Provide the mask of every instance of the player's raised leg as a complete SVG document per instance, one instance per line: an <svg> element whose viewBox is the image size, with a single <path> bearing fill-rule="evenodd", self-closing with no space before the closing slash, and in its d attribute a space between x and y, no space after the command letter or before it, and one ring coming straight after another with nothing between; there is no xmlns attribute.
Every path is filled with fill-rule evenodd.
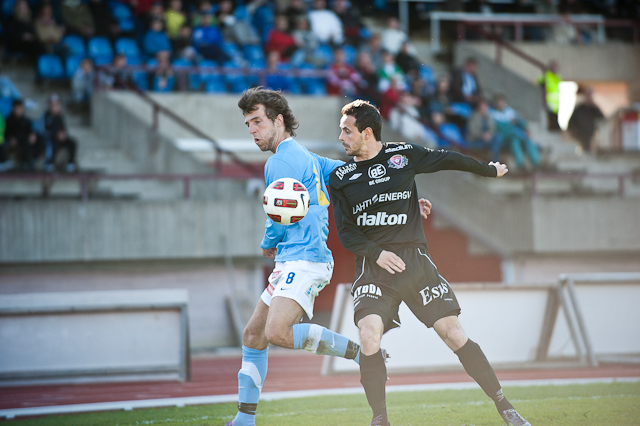
<svg viewBox="0 0 640 426"><path fill-rule="evenodd" d="M494 402L498 411L507 425L512 426L531 426L514 408L504 395L500 384L493 369L479 345L468 338L460 326L457 316L447 316L436 321L433 326L437 333L447 345L457 355L465 370L479 385L483 390Z"/></svg>
<svg viewBox="0 0 640 426"><path fill-rule="evenodd" d="M358 321L358 327L360 331L361 351L360 361L361 383L364 388L367 400L373 411L373 418L369 426L389 426L386 407L386 388L387 372L385 362L385 358L382 353L380 347L380 343L384 330L384 326L382 318L376 314L369 314Z"/></svg>

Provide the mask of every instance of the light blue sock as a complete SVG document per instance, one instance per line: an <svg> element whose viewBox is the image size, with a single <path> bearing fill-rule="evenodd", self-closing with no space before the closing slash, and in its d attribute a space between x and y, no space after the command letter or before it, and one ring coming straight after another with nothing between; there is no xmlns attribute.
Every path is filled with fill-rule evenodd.
<svg viewBox="0 0 640 426"><path fill-rule="evenodd" d="M239 387L238 393L239 409L246 410L238 412L234 420L234 426L255 426L255 411L258 404L263 383L266 377L268 366L268 349L260 350L253 349L243 346L242 349L243 354L242 363L242 367L238 373L238 379Z"/></svg>
<svg viewBox="0 0 640 426"><path fill-rule="evenodd" d="M353 342L351 342L348 338L316 324L303 323L293 325L293 341L294 349L302 349L319 354L342 357L349 359L354 359L358 362L360 346Z"/></svg>

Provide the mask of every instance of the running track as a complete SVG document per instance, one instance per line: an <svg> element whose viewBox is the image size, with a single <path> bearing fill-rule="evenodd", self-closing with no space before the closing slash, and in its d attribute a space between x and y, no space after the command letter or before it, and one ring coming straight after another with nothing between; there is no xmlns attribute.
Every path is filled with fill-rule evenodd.
<svg viewBox="0 0 640 426"><path fill-rule="evenodd" d="M0 388L0 409L8 409L107 402L146 400L152 399L237 394L237 373L242 362L238 355L215 357L197 357L192 360L192 380L188 382L139 382L24 386ZM358 374L350 374L327 376L320 375L322 358L312 354L282 350L275 350L270 353L268 376L262 392L273 392L361 387ZM602 364L595 368L587 367L508 370L497 371L499 380L589 379L608 378L640 378L640 364ZM389 386L399 385L461 383L473 381L463 372L439 372L435 373L390 374Z"/></svg>

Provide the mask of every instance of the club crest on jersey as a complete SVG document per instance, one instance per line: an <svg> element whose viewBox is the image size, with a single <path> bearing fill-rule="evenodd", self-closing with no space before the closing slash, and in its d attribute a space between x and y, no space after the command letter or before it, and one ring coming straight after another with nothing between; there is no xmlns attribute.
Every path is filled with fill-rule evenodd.
<svg viewBox="0 0 640 426"><path fill-rule="evenodd" d="M388 166L392 168L401 169L405 167L408 163L408 158L404 155L396 154L391 157L388 161Z"/></svg>

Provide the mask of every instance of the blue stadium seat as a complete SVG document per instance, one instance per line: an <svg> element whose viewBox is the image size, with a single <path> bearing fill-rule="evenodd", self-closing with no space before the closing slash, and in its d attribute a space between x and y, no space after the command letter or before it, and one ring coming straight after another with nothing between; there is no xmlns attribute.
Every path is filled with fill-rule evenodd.
<svg viewBox="0 0 640 426"><path fill-rule="evenodd" d="M334 58L333 51L331 46L324 44L320 44L314 53L314 57L321 62L323 66L327 66L333 62Z"/></svg>
<svg viewBox="0 0 640 426"><path fill-rule="evenodd" d="M133 15L131 11L127 5L123 3L115 1L111 1L109 4L111 8L113 16L118 23L121 31L127 33L133 31L135 28L135 23Z"/></svg>
<svg viewBox="0 0 640 426"><path fill-rule="evenodd" d="M8 98L17 99L21 99L22 95L10 78L6 76L0 75L0 96Z"/></svg>
<svg viewBox="0 0 640 426"><path fill-rule="evenodd" d="M250 83L246 76L234 73L229 74L225 74L225 79L228 86L230 92L235 93L241 93L250 87Z"/></svg>
<svg viewBox="0 0 640 426"><path fill-rule="evenodd" d="M451 123L442 123L438 129L444 140L438 142L446 144L445 146L466 146L467 144L462 135L459 129L455 124Z"/></svg>
<svg viewBox="0 0 640 426"><path fill-rule="evenodd" d="M250 62L258 60L265 60L264 52L261 47L256 45L246 45L242 47L242 51L245 59Z"/></svg>
<svg viewBox="0 0 640 426"><path fill-rule="evenodd" d="M115 43L115 48L116 52L123 55L127 57L127 62L130 62L130 59L137 60L135 59L140 59L141 55L139 47L136 41L133 38L123 37L117 39Z"/></svg>
<svg viewBox="0 0 640 426"><path fill-rule="evenodd" d="M183 58L178 58L172 61L172 66L175 68L190 68L194 65L191 62Z"/></svg>
<svg viewBox="0 0 640 426"><path fill-rule="evenodd" d="M222 43L222 49L225 54L230 57L230 61L234 63L238 67L242 67L245 65L245 61L243 55L241 51L235 43L227 41Z"/></svg>
<svg viewBox="0 0 640 426"><path fill-rule="evenodd" d="M189 89L196 91L203 89L206 80L209 75L219 75L219 71L210 68L213 67L218 67L218 65L215 61L211 60L202 60L198 62L198 70L194 72L189 73L188 77L188 81ZM224 80L223 83L224 86Z"/></svg>
<svg viewBox="0 0 640 426"><path fill-rule="evenodd" d="M172 76L167 78L167 82L165 86L164 87L160 87L159 83L160 79L157 77L154 78L152 84L152 91L157 92L168 92L172 91L175 85L176 79Z"/></svg>
<svg viewBox="0 0 640 426"><path fill-rule="evenodd" d="M346 62L350 65L354 65L357 55L357 49L353 46L348 44L344 44L342 48L345 54L345 58Z"/></svg>
<svg viewBox="0 0 640 426"><path fill-rule="evenodd" d="M88 42L88 52L89 56L93 59L96 64L101 64L110 63L112 59L113 55L113 51L110 43L107 37L97 36L92 38Z"/></svg>
<svg viewBox="0 0 640 426"><path fill-rule="evenodd" d="M38 75L40 78L54 80L58 79L62 79L66 77L64 68L61 59L55 55L46 54L39 57L37 65Z"/></svg>
<svg viewBox="0 0 640 426"><path fill-rule="evenodd" d="M419 70L419 74L421 79L429 83L430 85L435 86L436 82L436 76L432 68L426 65L422 64L421 63Z"/></svg>
<svg viewBox="0 0 640 426"><path fill-rule="evenodd" d="M219 74L211 74L206 76L204 80L204 91L207 93L224 93L228 90L226 88L225 79Z"/></svg>
<svg viewBox="0 0 640 426"><path fill-rule="evenodd" d="M327 96L326 84L325 84L324 80L320 79L310 80L304 84L304 93L309 95L320 96Z"/></svg>
<svg viewBox="0 0 640 426"><path fill-rule="evenodd" d="M450 109L452 113L461 117L465 118L469 118L472 112L472 109L470 105L466 103L461 102L459 103L453 103L450 105Z"/></svg>
<svg viewBox="0 0 640 426"><path fill-rule="evenodd" d="M70 56L65 59L65 64L66 74L68 78L74 77L73 76L75 72L78 68L83 58L82 56Z"/></svg>
<svg viewBox="0 0 640 426"><path fill-rule="evenodd" d="M14 98L10 97L1 96L0 99L0 114L5 118L9 115L12 109L13 99Z"/></svg>
<svg viewBox="0 0 640 426"><path fill-rule="evenodd" d="M281 90L285 92L297 94L301 93L300 83L296 77L286 73L287 70L286 67L280 67L278 68L285 72L278 73L272 73L267 75L265 81L266 86L274 90Z"/></svg>
<svg viewBox="0 0 640 426"><path fill-rule="evenodd" d="M69 34L64 37L62 41L62 45L66 48L66 54L72 56L78 56L82 57L86 56L86 50L84 41L82 37L77 35Z"/></svg>
<svg viewBox="0 0 640 426"><path fill-rule="evenodd" d="M134 71L132 74L132 78L135 84L142 90L148 90L148 86L147 73L144 71Z"/></svg>
<svg viewBox="0 0 640 426"><path fill-rule="evenodd" d="M257 30L260 37L263 43L266 41L270 30L273 28L275 20L274 12L273 12L271 4L267 3L257 8L254 13L252 22L254 26Z"/></svg>

